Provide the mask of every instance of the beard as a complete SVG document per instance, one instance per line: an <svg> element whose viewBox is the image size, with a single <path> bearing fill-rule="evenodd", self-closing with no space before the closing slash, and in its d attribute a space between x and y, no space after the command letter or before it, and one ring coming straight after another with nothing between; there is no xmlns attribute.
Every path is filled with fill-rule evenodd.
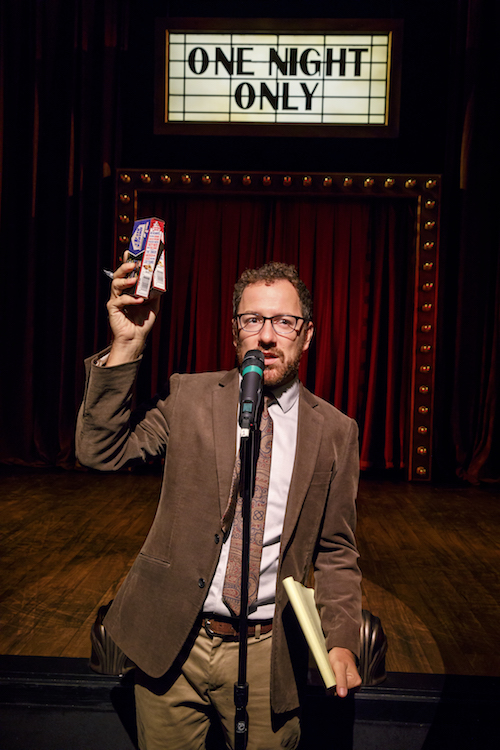
<svg viewBox="0 0 500 750"><path fill-rule="evenodd" d="M303 353L302 346L295 356L287 362L284 354L282 350L276 348L270 349L261 349L264 355L267 353L277 357L278 361L265 366L263 378L264 385L273 388L283 385L293 380L297 375L301 358ZM244 358L241 344L239 341L236 348L237 361L240 368Z"/></svg>
<svg viewBox="0 0 500 750"><path fill-rule="evenodd" d="M273 363L270 367L265 367L263 379L265 385L272 388L280 386L293 380L297 375L302 354L301 350L293 360L286 362L282 359L277 363Z"/></svg>

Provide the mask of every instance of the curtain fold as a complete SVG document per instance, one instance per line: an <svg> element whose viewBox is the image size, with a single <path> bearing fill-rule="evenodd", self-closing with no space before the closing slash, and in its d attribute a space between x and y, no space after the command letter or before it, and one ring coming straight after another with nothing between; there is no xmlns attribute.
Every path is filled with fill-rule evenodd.
<svg viewBox="0 0 500 750"><path fill-rule="evenodd" d="M458 476L472 483L500 481L500 258L500 225L498 219L500 189L497 176L500 165L497 122L491 117L492 93L490 82L500 76L500 64L496 53L495 30L500 22L500 6L492 0L479 0L468 3L467 33L465 46L464 117L461 160L460 231L459 263L461 271L458 281L455 360L453 390L452 425Z"/></svg>
<svg viewBox="0 0 500 750"><path fill-rule="evenodd" d="M128 0L53 0L46 2L19 0L1 5L0 25L2 66L1 93L3 129L0 140L2 179L0 234L4 275L4 305L8 318L3 342L7 354L2 370L0 461L36 465L72 465L74 420L83 385L82 359L106 334L106 317L102 301L106 286L101 267L112 265L114 193L112 176L116 165L120 57L126 45Z"/></svg>

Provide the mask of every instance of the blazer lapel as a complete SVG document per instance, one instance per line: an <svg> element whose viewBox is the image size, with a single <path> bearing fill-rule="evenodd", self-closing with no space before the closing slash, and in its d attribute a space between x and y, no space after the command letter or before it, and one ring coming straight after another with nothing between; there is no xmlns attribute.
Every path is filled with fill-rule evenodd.
<svg viewBox="0 0 500 750"><path fill-rule="evenodd" d="M222 518L228 502L232 476L236 455L236 430L239 388L238 370L234 369L223 376L213 392L212 402L213 408L213 424L216 460L216 467L219 489L220 517Z"/></svg>
<svg viewBox="0 0 500 750"><path fill-rule="evenodd" d="M323 416L315 409L317 402L313 395L300 384L298 427L296 453L281 542L281 549L283 553L291 537L298 518L314 473L322 437L323 425Z"/></svg>

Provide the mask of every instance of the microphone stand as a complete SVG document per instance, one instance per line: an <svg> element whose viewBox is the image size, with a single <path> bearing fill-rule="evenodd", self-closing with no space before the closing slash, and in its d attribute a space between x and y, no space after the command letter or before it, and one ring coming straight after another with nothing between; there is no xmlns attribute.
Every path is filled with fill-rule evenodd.
<svg viewBox="0 0 500 750"><path fill-rule="evenodd" d="M239 619L239 653L238 680L234 686L235 720L235 750L246 750L248 738L248 716L246 708L248 701L247 664L248 620L247 618L248 600L249 564L251 517L251 502L254 492L256 463L259 447L260 432L258 428L258 420L256 419L247 426L242 426L240 446L241 471L240 476L240 491L242 499L242 547L240 612Z"/></svg>

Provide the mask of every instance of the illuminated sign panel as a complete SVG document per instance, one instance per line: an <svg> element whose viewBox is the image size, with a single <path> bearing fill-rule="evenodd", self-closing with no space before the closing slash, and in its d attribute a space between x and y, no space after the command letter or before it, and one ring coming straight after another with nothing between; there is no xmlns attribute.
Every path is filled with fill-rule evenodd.
<svg viewBox="0 0 500 750"><path fill-rule="evenodd" d="M165 28L164 33L163 105L162 124L167 126L212 125L227 126L222 132L230 132L229 126L251 125L256 135L255 126L267 126L265 134L272 134L272 126L281 134L291 135L289 126L314 126L331 130L339 126L345 130L346 126L362 127L366 126L384 129L390 124L392 88L391 71L393 52L393 32L390 28L354 31L333 30L323 34L312 30L301 32L293 30L280 32L219 30L192 30ZM278 126L288 126L288 131Z"/></svg>
<svg viewBox="0 0 500 750"><path fill-rule="evenodd" d="M296 122L342 124L386 124L387 96L390 40L388 35L324 35L208 34L170 33L169 40L167 119L171 121L264 122Z"/></svg>

